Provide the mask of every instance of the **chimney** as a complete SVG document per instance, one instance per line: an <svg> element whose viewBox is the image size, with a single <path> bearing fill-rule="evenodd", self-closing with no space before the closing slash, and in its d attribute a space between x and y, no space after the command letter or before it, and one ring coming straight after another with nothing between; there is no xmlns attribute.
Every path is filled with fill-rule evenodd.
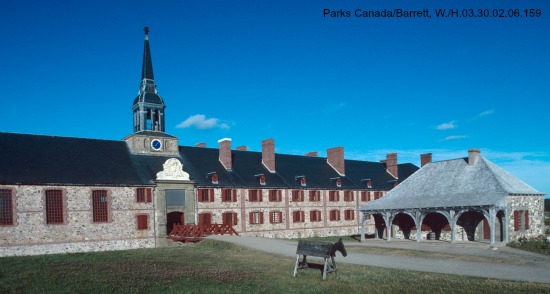
<svg viewBox="0 0 550 294"><path fill-rule="evenodd" d="M330 166L337 171L337 173L341 176L345 176L345 172L344 151L344 147L335 147L333 148L327 149L327 161Z"/></svg>
<svg viewBox="0 0 550 294"><path fill-rule="evenodd" d="M267 168L270 173L275 173L275 161L274 144L274 140L272 139L267 139L262 141L262 161L263 165Z"/></svg>
<svg viewBox="0 0 550 294"><path fill-rule="evenodd" d="M219 160L226 170L230 170L232 169L232 165L231 144L231 139L229 138L225 138L218 141L219 145Z"/></svg>
<svg viewBox="0 0 550 294"><path fill-rule="evenodd" d="M386 168L389 173L397 179L398 177L397 153L390 153L386 155Z"/></svg>
<svg viewBox="0 0 550 294"><path fill-rule="evenodd" d="M425 153L427 154L422 154L420 155L421 159L421 167L426 166L424 165L428 164L432 162L432 153Z"/></svg>
<svg viewBox="0 0 550 294"><path fill-rule="evenodd" d="M235 148L237 149L235 150L244 151L248 151L248 147L246 146L239 146Z"/></svg>
<svg viewBox="0 0 550 294"><path fill-rule="evenodd" d="M480 150L478 149L472 148L468 150L468 165L470 166L474 166L476 163L480 155Z"/></svg>
<svg viewBox="0 0 550 294"><path fill-rule="evenodd" d="M205 148L206 147L206 143L204 142L200 142L196 144L195 147Z"/></svg>
<svg viewBox="0 0 550 294"><path fill-rule="evenodd" d="M305 154L304 155L304 156L313 157L318 157L318 152L316 151L312 152L309 152Z"/></svg>

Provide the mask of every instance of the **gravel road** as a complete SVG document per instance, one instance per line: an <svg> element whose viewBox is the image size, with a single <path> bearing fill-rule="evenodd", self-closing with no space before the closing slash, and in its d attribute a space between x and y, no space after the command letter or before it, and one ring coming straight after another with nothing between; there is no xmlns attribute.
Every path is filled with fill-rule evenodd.
<svg viewBox="0 0 550 294"><path fill-rule="evenodd" d="M367 240L363 243L355 242L345 243L349 255L344 258L337 252L336 263L344 263L410 270L502 279L537 282L550 283L550 257L507 247L501 244L496 248L490 248L488 244L475 242L453 243L438 241L428 241L419 243L407 240L397 240L389 242L382 240ZM214 235L207 238L237 244L258 250L295 258L297 241L252 237ZM353 248L361 246L419 250L436 253L452 254L466 257L462 258L447 259L412 257L407 256L367 254L353 252ZM499 260L501 262L494 262L490 259Z"/></svg>

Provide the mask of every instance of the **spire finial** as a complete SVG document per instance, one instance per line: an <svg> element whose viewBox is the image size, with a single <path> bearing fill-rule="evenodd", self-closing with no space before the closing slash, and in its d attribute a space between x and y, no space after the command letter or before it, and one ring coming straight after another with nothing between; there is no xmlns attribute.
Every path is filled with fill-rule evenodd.
<svg viewBox="0 0 550 294"><path fill-rule="evenodd" d="M143 30L144 30L146 36L147 34L148 36L149 29L146 25Z"/></svg>

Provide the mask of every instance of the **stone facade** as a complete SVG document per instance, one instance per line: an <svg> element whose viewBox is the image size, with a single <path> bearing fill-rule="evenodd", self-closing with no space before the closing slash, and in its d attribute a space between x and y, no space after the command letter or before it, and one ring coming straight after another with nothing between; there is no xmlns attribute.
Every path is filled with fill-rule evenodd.
<svg viewBox="0 0 550 294"><path fill-rule="evenodd" d="M212 223L224 224L223 213L237 213L237 223L232 226L242 236L258 236L272 238L299 238L332 236L355 235L359 233L359 227L358 208L372 200L375 191L313 190L319 193L319 201L311 201L309 197L310 190L303 190L281 189L276 190L264 189L232 189L237 193L235 201L222 201L223 188L215 188L211 201L198 201L198 214L210 214ZM262 201L250 201L250 190L258 190L261 194ZM277 213L281 212L280 222L271 223L271 213ZM280 200L270 201L270 191L275 191L281 195ZM303 193L303 200L293 201L292 192ZM251 215L255 213L260 213L263 219L254 224ZM338 194L337 201L330 201L330 192ZM302 213L303 219L294 219L295 214ZM344 197L344 193L353 193L353 197ZM319 218L312 218L312 213L317 213ZM200 189L196 190L198 200L200 196ZM340 217L334 216L331 220L331 211ZM362 198L361 192L367 193ZM376 191L381 195L385 192Z"/></svg>
<svg viewBox="0 0 550 294"><path fill-rule="evenodd" d="M1 186L0 189L11 189L14 206L14 225L0 226L0 256L21 255L34 255L38 254L113 250L155 247L155 230L153 226L154 208L152 203L137 203L136 198L136 188L130 187L93 187L71 186ZM46 217L45 190L61 190L63 193L64 219L62 224L47 224ZM108 197L108 222L93 222L92 195L93 190L106 190ZM147 229L138 230L136 215L148 215L148 222Z"/></svg>
<svg viewBox="0 0 550 294"><path fill-rule="evenodd" d="M508 230L511 242L522 237L532 238L530 237L537 237L543 234L545 230L544 217L544 197L539 195L535 196L530 196L512 195L507 197L507 209L510 215L508 223ZM522 217L514 211L528 211L528 228L525 230L525 224L521 225L522 219L516 219L516 217Z"/></svg>

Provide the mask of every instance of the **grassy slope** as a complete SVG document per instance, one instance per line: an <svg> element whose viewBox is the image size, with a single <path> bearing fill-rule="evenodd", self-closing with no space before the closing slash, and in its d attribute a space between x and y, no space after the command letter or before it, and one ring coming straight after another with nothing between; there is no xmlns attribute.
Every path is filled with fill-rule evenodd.
<svg viewBox="0 0 550 294"><path fill-rule="evenodd" d="M343 264L339 263L339 272L337 276L331 274L325 282L321 280L320 272L315 270L302 271L299 277L292 277L294 259L267 254L239 247L228 243L207 240L200 243L170 248L131 250L127 251L0 258L0 293L24 292L29 293L72 293L77 292L96 293L177 292L208 293L239 293L243 292L282 293L286 292L305 293L378 292L385 293L401 291L409 293L443 292L462 293L480 292L485 293L533 293L550 292L550 284L519 282L428 273Z"/></svg>

